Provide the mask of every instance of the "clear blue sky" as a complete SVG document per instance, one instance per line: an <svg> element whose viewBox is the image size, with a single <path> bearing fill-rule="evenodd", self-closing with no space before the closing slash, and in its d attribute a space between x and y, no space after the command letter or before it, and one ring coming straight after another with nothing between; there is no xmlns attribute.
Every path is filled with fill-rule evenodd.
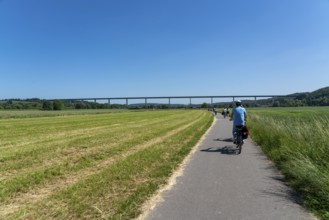
<svg viewBox="0 0 329 220"><path fill-rule="evenodd" d="M163 96L216 95L283 95L299 92L310 92L329 85L329 0L323 0L0 0L0 99L11 98L54 98Z"/></svg>

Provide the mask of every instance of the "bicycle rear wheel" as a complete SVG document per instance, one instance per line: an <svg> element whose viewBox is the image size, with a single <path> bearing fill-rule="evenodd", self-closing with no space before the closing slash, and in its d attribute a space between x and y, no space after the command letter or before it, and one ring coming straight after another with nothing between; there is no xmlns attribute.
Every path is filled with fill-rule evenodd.
<svg viewBox="0 0 329 220"><path fill-rule="evenodd" d="M237 153L240 154L241 154L242 150L242 144L244 143L241 143L237 144Z"/></svg>
<svg viewBox="0 0 329 220"><path fill-rule="evenodd" d="M244 142L243 141L242 133L240 132L239 131L237 138L237 146L236 144L237 148L237 154L241 154L242 150L242 146Z"/></svg>

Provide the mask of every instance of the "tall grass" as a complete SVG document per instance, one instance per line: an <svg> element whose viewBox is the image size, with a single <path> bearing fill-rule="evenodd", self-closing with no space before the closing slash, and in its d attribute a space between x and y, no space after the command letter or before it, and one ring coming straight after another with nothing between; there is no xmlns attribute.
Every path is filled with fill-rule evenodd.
<svg viewBox="0 0 329 220"><path fill-rule="evenodd" d="M305 206L313 211L323 219L329 219L329 126L329 108L322 108L317 108L276 109L256 110L249 110L250 119L249 123L252 139L258 143L266 154L273 160L281 171L285 176L289 184L299 192L303 199Z"/></svg>
<svg viewBox="0 0 329 220"><path fill-rule="evenodd" d="M213 119L212 115L204 111L171 110L166 111L124 112L112 114L67 115L63 117L40 117L8 119L1 119L0 125L0 219L130 219L138 216L143 202L163 184L184 158L209 126Z"/></svg>

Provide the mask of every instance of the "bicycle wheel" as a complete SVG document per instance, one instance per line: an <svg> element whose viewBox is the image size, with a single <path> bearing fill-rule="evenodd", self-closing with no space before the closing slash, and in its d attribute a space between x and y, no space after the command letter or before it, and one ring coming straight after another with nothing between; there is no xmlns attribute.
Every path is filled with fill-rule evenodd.
<svg viewBox="0 0 329 220"><path fill-rule="evenodd" d="M238 154L241 154L242 150L242 143L239 143L238 146Z"/></svg>
<svg viewBox="0 0 329 220"><path fill-rule="evenodd" d="M242 150L243 140L242 134L243 133L239 132L237 138L237 153L240 154L241 154Z"/></svg>

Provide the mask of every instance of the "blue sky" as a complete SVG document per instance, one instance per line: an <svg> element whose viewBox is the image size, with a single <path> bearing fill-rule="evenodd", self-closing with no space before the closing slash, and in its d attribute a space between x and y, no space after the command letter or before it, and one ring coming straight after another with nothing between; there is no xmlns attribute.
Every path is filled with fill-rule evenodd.
<svg viewBox="0 0 329 220"><path fill-rule="evenodd" d="M11 98L63 98L161 96L234 95L283 95L299 92L310 92L329 85L329 0L160 0L0 0L0 99Z"/></svg>

